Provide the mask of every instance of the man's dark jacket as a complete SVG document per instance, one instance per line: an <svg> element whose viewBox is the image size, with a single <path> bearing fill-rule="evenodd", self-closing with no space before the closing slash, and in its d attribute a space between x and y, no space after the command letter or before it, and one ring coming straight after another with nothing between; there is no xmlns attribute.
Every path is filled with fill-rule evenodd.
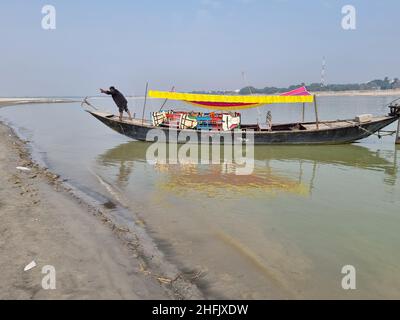
<svg viewBox="0 0 400 320"><path fill-rule="evenodd" d="M105 91L106 94L111 95L114 101L119 108L123 108L126 107L128 102L121 92L114 88L115 89L110 89L109 91Z"/></svg>

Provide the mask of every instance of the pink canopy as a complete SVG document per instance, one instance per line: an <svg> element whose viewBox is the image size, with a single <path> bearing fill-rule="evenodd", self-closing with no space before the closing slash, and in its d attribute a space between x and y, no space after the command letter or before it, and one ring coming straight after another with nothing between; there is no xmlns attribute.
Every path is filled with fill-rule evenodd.
<svg viewBox="0 0 400 320"><path fill-rule="evenodd" d="M307 90L305 86L298 88L288 92L281 94L281 96L307 96L311 95Z"/></svg>

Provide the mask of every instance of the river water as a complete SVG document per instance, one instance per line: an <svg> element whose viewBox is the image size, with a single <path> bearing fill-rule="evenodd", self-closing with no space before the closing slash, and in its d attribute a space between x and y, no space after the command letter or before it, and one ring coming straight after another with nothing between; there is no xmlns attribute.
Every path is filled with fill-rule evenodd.
<svg viewBox="0 0 400 320"><path fill-rule="evenodd" d="M81 191L101 201L117 204L115 215L121 206L136 214L131 217L145 227L169 259L185 272L196 275L195 281L209 298L250 299L299 298L334 298L345 299L368 298L400 298L400 190L399 169L400 149L394 145L394 137L371 137L353 145L331 146L255 146L255 166L252 175L236 176L232 167L223 164L205 165L186 164L168 165L151 165L146 160L146 151L149 144L133 141L110 130L81 109L80 104L34 104L0 109L0 119L12 125L22 137L30 141L34 152L48 167ZM320 97L319 102L320 119L352 118L361 113L383 114L388 112L381 107L394 97ZM301 118L301 108L297 106L272 106L261 110L245 111L242 118L245 122L263 118L267 110L271 110L274 122L297 121ZM343 290L341 269L347 265L355 266L356 273L356 290ZM101 98L91 101L104 109L115 111L111 101ZM142 100L130 99L130 108L141 116ZM147 105L146 114L159 108L162 102L150 100ZM312 106L306 111L306 119L313 119Z"/></svg>

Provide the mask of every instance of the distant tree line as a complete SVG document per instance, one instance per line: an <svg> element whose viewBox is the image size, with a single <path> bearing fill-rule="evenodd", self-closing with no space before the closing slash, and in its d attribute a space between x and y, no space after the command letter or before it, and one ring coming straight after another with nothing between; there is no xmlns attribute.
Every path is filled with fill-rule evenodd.
<svg viewBox="0 0 400 320"><path fill-rule="evenodd" d="M246 87L241 89L239 93L242 95L251 94L277 94L287 92L295 89L302 86L306 86L308 90L312 92L331 91L343 91L366 90L379 90L400 89L400 80L396 78L392 80L386 77L382 80L374 80L367 83L355 84L334 84L322 85L319 83L312 83L308 85L304 83L299 84L290 86L285 88L271 87L266 87L262 89L251 87Z"/></svg>
<svg viewBox="0 0 400 320"><path fill-rule="evenodd" d="M400 89L400 81L398 78L390 79L386 77L382 80L374 80L367 83L355 84L335 84L321 85L321 83L312 83L307 85L303 83L283 88L284 87L266 87L261 89L250 86L245 87L237 91L223 91L219 90L207 91L195 91L192 93L224 94L238 94L242 95L259 94L267 94L265 95L277 94L287 92L298 88L304 86L306 86L308 90L312 92L335 91L349 91L372 90L379 90Z"/></svg>

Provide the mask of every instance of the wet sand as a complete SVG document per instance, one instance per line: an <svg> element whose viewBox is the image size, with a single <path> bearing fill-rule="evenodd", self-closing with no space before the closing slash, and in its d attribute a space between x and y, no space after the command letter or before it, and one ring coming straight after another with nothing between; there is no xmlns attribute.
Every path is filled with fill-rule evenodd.
<svg viewBox="0 0 400 320"><path fill-rule="evenodd" d="M80 199L54 174L32 162L26 143L18 139L11 129L0 123L0 270L0 299L181 299L202 298L201 294L188 278L166 261L151 241L131 230L119 227L107 217L107 210L93 207ZM46 265L54 266L56 271L56 290L44 290L41 284L43 276L42 269ZM24 271L24 267L34 260L38 266L28 271ZM30 171L17 170L16 166L28 167Z"/></svg>

